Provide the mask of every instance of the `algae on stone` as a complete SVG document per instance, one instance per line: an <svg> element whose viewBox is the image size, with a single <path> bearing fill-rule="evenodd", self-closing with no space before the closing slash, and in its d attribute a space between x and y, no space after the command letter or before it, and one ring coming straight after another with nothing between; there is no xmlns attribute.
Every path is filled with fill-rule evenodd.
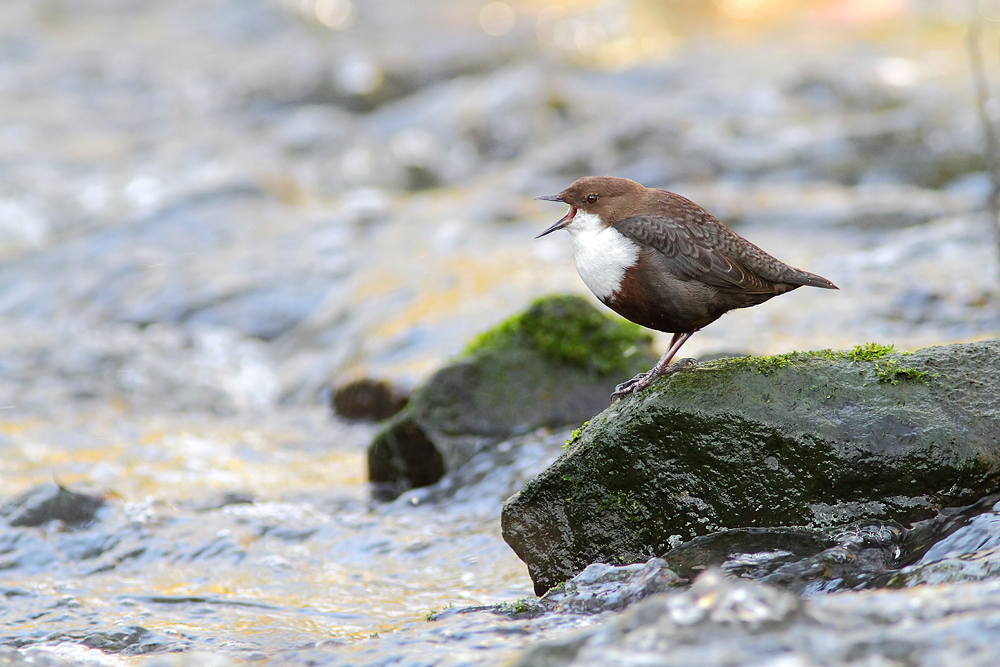
<svg viewBox="0 0 1000 667"><path fill-rule="evenodd" d="M750 367L764 375L771 375L784 368L796 363L801 363L816 359L847 359L859 365L868 364L879 383L898 384L900 380L926 383L930 377L929 373L904 365L901 359L913 353L896 351L893 345L883 345L873 342L869 342L847 351L835 351L828 349L801 352L799 351L761 357L748 356L722 359L712 363L718 366L729 366Z"/></svg>
<svg viewBox="0 0 1000 667"><path fill-rule="evenodd" d="M475 356L500 350L526 346L533 348L551 362L567 364L599 375L628 374L635 365L633 359L652 343L653 337L640 326L622 319L602 314L583 298L569 295L556 295L536 300L526 311L512 317L474 339L463 352L467 356Z"/></svg>

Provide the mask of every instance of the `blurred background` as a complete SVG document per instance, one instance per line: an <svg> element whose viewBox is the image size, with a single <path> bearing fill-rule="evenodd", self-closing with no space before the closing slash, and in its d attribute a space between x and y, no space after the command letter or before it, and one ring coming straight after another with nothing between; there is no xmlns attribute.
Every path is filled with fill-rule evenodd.
<svg viewBox="0 0 1000 667"><path fill-rule="evenodd" d="M715 323L691 342L689 353L770 352L851 345L875 339L906 349L998 333L998 261L988 220L981 218L990 189L965 42L970 22L981 23L987 71L998 81L1000 2L993 0L722 0L480 1L230 0L153 2L11 1L0 4L0 408L96 398L163 407L222 410L313 402L330 382L372 373L413 385L480 330L550 291L587 292L575 274L566 235L532 239L564 212L532 197L559 191L580 175L611 173L684 194L786 262L829 276L844 289L835 294L803 291Z"/></svg>
<svg viewBox="0 0 1000 667"><path fill-rule="evenodd" d="M0 1L0 448L0 481L7 495L52 479L102 490L114 503L113 518L74 538L55 530L0 532L0 568L32 594L8 599L5 641L42 642L53 633L137 623L161 632L157 646L233 647L262 652L329 637L353 640L421 621L429 608L510 600L531 592L523 566L500 540L497 519L501 500L544 464L540 454L483 505L451 505L441 517L369 513L363 453L374 427L331 421L325 405L330 387L366 375L413 387L480 332L550 291L589 294L576 274L566 234L533 238L565 213L563 206L532 200L590 174L623 176L685 195L785 262L830 278L842 291L801 290L715 322L685 345L690 356L851 347L871 340L903 349L1000 335L1000 258L987 204L992 189L965 38L972 23L980 24L985 72L1000 92L1000 0L18 0ZM165 607L135 594L237 596L266 606ZM1000 118L996 97L986 111Z"/></svg>

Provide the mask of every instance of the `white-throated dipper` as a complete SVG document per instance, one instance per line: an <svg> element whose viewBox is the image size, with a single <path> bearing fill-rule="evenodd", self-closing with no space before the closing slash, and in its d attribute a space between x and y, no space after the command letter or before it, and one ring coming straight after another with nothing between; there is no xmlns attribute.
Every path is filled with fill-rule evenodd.
<svg viewBox="0 0 1000 667"><path fill-rule="evenodd" d="M592 176L579 179L557 195L542 196L535 199L562 202L570 206L570 212L536 238L564 228L570 233L577 270L585 284L603 303L624 318L648 328L674 334L670 346L651 370L617 386L612 399L643 389L659 377L673 372L683 363L669 364L682 345L697 331L733 309L753 306L802 286L838 289L830 280L786 265L738 235L692 201L668 191L645 187L630 179Z"/></svg>

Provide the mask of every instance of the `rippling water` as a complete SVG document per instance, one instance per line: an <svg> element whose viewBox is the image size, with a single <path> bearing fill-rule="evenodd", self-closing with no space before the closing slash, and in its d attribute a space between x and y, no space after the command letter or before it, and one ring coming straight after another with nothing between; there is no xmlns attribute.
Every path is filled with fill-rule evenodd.
<svg viewBox="0 0 1000 667"><path fill-rule="evenodd" d="M499 537L499 505L518 479L517 475L479 481L475 498L456 498L445 507L423 505L414 493L389 506L370 506L365 485L364 450L373 429L332 422L323 410L294 410L264 418L146 418L121 412L80 415L69 424L5 423L3 479L13 489L49 476L73 487L96 484L114 490L93 525L70 531L56 522L34 529L11 530L3 536L3 569L17 576L5 582L4 641L19 645L76 640L137 625L152 633L124 653L179 649L217 650L246 659L297 649L373 639L427 625L426 615L449 607L494 604L527 596L531 589L524 568ZM546 438L541 434L522 452L523 466L541 466L557 452L566 434ZM322 660L328 649L319 648L313 659Z"/></svg>

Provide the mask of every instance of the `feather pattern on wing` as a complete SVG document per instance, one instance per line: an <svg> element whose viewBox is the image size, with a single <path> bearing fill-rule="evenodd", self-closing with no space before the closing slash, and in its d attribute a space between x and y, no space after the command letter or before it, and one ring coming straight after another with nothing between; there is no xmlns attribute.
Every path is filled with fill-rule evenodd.
<svg viewBox="0 0 1000 667"><path fill-rule="evenodd" d="M730 254L724 251L727 230L698 217L685 219L683 223L672 217L637 215L622 220L612 225L622 234L656 250L665 256L678 277L699 281L725 291L751 293L771 293L775 291L773 284L756 275Z"/></svg>
<svg viewBox="0 0 1000 667"><path fill-rule="evenodd" d="M806 285L830 289L837 289L831 282L820 276L788 266L736 234L699 206L681 196L657 189L659 211L654 214L631 215L612 224L620 233L657 250L667 259L680 277L701 282L725 291L735 291L750 294L769 294L785 292L774 283L799 286Z"/></svg>

